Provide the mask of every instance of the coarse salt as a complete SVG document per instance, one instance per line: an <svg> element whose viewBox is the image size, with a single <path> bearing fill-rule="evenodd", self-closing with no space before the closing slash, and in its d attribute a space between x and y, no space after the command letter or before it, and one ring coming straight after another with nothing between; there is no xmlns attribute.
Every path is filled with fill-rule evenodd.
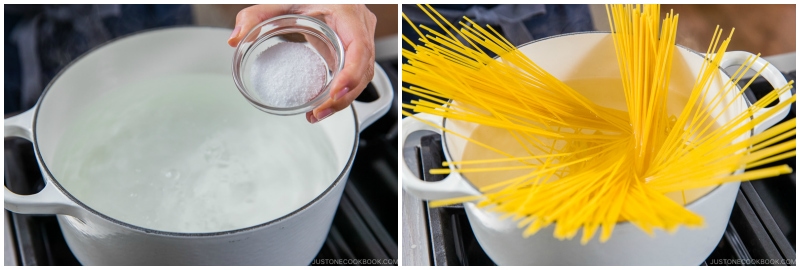
<svg viewBox="0 0 800 270"><path fill-rule="evenodd" d="M311 49L300 43L288 42L283 42L270 47L258 55L252 66L251 78L255 91L262 103L269 106L285 108L298 106L306 103L313 99L322 91L327 78L327 70L321 57Z"/></svg>

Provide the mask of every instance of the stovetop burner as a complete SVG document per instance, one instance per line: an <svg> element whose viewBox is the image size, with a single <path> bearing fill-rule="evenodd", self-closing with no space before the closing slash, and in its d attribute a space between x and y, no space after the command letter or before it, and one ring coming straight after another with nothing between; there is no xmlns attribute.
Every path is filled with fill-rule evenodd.
<svg viewBox="0 0 800 270"><path fill-rule="evenodd" d="M719 244L702 265L795 265L796 193L796 173L755 181L742 183L726 230ZM473 232L462 205L434 208L430 208L423 202L425 211L423 218L427 219L428 247L430 265L495 265L478 243ZM441 138L439 134L421 135L419 145L413 148L414 153L403 153L416 158L419 177L426 181L441 181L444 175L431 175L428 169L440 167L444 158ZM755 81L747 95L751 101L761 97L773 89L765 80L760 78ZM765 165L765 167L788 163L795 170L796 159L792 158ZM790 113L783 121L795 121L795 105L792 105ZM784 74L788 80L795 80L796 71Z"/></svg>

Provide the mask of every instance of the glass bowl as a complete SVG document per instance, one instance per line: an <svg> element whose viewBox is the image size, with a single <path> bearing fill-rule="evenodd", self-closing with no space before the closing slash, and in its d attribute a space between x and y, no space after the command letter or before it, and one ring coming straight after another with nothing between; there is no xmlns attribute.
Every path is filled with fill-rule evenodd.
<svg viewBox="0 0 800 270"><path fill-rule="evenodd" d="M284 15L274 17L259 24L250 31L239 43L236 48L233 60L233 75L236 86L248 101L257 108L268 113L279 115L292 115L308 112L320 105L330 96L331 81L340 73L344 65L344 49L341 41L338 36L330 27L320 20L305 15ZM316 96L301 105L286 107L280 107L268 104L258 95L253 80L259 78L260 74L254 74L253 67L259 55L271 47L286 42L291 42L301 44L315 53L322 59L327 70L325 76L324 83ZM287 79L297 79L297 76L287 76ZM268 61L268 59L259 59L259 61Z"/></svg>

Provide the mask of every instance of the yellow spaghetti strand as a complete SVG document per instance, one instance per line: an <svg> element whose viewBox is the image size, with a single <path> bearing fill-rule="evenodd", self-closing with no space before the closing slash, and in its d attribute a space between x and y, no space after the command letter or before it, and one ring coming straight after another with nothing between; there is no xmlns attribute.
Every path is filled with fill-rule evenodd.
<svg viewBox="0 0 800 270"><path fill-rule="evenodd" d="M585 245L598 235L600 243L609 240L618 222L630 222L651 236L658 229L673 232L681 226L693 227L702 226L703 218L687 209L687 191L731 182L756 180L792 172L786 165L761 167L796 155L796 123L792 121L782 123L760 134L750 135L754 127L773 117L796 101L795 95L773 107L765 107L788 91L794 82L779 87L748 108L742 101L744 91L755 79L748 80L743 88L738 88L739 82L760 56L748 58L729 79L721 80L720 64L731 41L734 30L723 40L723 30L716 27L686 103L677 115L669 115L668 108L672 67L679 16L671 11L661 15L660 5L606 5L611 28L626 110L617 110L600 106L540 67L491 27L482 27L466 17L455 26L427 4L418 6L442 29L441 33L426 26L415 27L407 17L403 17L421 37L417 42L403 37L414 49L401 52L408 62L403 65L403 92L422 98L403 105L403 115L419 119L412 113L425 113L502 130L526 155L515 156L493 146L491 141L479 141L434 123L423 122L504 157L442 162L443 169L430 169L435 174L519 171L518 175L479 187L481 194L430 202L432 207L471 202L486 210L501 213L501 218L516 222L526 238L551 225L555 225L553 238L572 239L583 229L580 242ZM680 192L679 198L668 197L670 192Z"/></svg>

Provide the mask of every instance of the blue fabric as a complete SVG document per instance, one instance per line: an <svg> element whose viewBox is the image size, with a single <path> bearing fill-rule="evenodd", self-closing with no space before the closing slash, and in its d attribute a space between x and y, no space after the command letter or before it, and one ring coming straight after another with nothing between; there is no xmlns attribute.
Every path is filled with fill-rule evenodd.
<svg viewBox="0 0 800 270"><path fill-rule="evenodd" d="M529 41L560 34L595 30L588 5L543 5L544 10L520 5L432 5L435 9L441 13L455 25L462 16L466 16L474 20L477 16L484 21L475 21L483 26L488 23L496 30L507 37L511 42L518 46ZM435 24L415 5L402 5L402 11L414 21L414 26L425 25L437 31L443 31ZM414 42L419 41L419 36L404 19L402 25L402 34ZM513 20L518 20L527 30L526 35L519 34L519 30ZM404 92L402 99L403 103L409 103L413 99L418 98ZM413 51L413 47L402 41L402 48ZM516 33L512 38L506 31L512 31ZM484 17L475 12L487 12ZM500 27L505 23L507 27ZM407 60L403 58L403 64ZM404 87L409 86L404 83Z"/></svg>
<svg viewBox="0 0 800 270"><path fill-rule="evenodd" d="M545 5L546 11L544 14L532 17L531 19L524 22L532 35L534 40L561 34L577 32L593 31L595 30L588 5Z"/></svg>
<svg viewBox="0 0 800 270"><path fill-rule="evenodd" d="M9 32L21 21L23 16L18 14L5 14L4 16L4 29L5 33L4 40L4 97L4 108L5 113L20 111L20 98L21 76L19 54L15 43L11 42Z"/></svg>
<svg viewBox="0 0 800 270"><path fill-rule="evenodd" d="M25 110L33 106L43 89L60 70L72 61L89 50L112 39L146 29L178 25L189 25L192 21L190 5L4 5L5 41L5 114Z"/></svg>

